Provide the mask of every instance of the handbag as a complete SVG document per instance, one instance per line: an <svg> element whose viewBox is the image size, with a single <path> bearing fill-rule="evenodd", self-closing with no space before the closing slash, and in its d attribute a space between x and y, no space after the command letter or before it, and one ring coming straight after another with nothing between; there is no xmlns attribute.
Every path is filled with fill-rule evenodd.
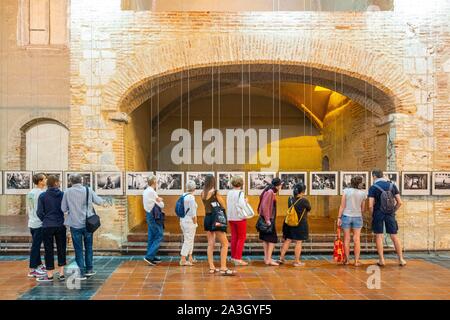
<svg viewBox="0 0 450 320"><path fill-rule="evenodd" d="M249 219L253 218L255 214L253 209L244 198L243 201L244 205L241 205L240 201L241 197L241 193L243 196L243 192L241 191L240 190L238 197L238 202L236 206L237 212L237 216L241 219Z"/></svg>
<svg viewBox="0 0 450 320"><path fill-rule="evenodd" d="M273 229L274 225L272 218L271 221L271 225L267 224L264 218L265 217L259 216L258 221L257 219L256 227L257 231L261 233L268 234L273 233Z"/></svg>
<svg viewBox="0 0 450 320"><path fill-rule="evenodd" d="M211 231L219 231L226 232L227 226L227 219L225 211L222 207L219 202L216 201L211 203L212 210L212 214L213 222L211 227Z"/></svg>
<svg viewBox="0 0 450 320"><path fill-rule="evenodd" d="M333 260L336 262L343 262L345 259L345 255L343 243L341 239L341 229L342 228L338 227L337 232L337 236L334 242L333 256Z"/></svg>
<svg viewBox="0 0 450 320"><path fill-rule="evenodd" d="M89 216L88 217L89 201L89 189L86 185L85 187L86 191L86 231L90 233L94 233L101 225L100 217L96 214L94 207L92 208L93 210L93 215Z"/></svg>

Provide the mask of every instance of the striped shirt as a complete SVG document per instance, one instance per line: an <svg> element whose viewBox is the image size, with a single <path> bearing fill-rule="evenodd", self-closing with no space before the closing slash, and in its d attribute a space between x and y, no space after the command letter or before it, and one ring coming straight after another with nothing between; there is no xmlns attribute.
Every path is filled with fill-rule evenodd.
<svg viewBox="0 0 450 320"><path fill-rule="evenodd" d="M88 211L86 207L86 188L81 184L74 184L73 186L65 191L64 194L61 206L62 211L69 214L68 215L64 225L78 229L85 228L86 224L86 219L87 211L89 212L87 216L91 216L94 214L93 203L98 205L102 205L106 202L101 198L89 187Z"/></svg>

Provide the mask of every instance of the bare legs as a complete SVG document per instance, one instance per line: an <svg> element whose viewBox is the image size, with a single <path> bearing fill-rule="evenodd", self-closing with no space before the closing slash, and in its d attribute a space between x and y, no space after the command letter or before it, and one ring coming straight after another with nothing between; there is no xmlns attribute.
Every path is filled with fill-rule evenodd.
<svg viewBox="0 0 450 320"><path fill-rule="evenodd" d="M227 270L227 265L226 263L229 243L225 232L211 232L207 231L208 245L207 252L208 262L210 270L215 270L214 259L213 254L214 256L214 249L216 237L218 239L221 245L220 254L220 270Z"/></svg>
<svg viewBox="0 0 450 320"><path fill-rule="evenodd" d="M299 241L294 241L295 243L295 247L294 252L295 258L294 265L301 265L301 257L302 245L302 241L298 240ZM284 263L286 253L292 241L291 239L285 239L282 246L280 256L280 261Z"/></svg>
<svg viewBox="0 0 450 320"><path fill-rule="evenodd" d="M355 266L359 266L360 265L359 261L360 257L360 240L361 228L356 228L358 229L353 229L354 252L355 260ZM344 229L344 243L345 261L348 262L348 259L350 255L350 247L351 229Z"/></svg>
<svg viewBox="0 0 450 320"><path fill-rule="evenodd" d="M263 240L264 254L264 261L266 265L276 266L280 265L272 259L272 255L275 245L276 244L264 241Z"/></svg>
<svg viewBox="0 0 450 320"><path fill-rule="evenodd" d="M395 249L397 254L399 263L401 266L406 265L406 262L403 257L403 253L401 244L399 239L397 235L395 234L390 234L390 237L394 244ZM384 265L385 263L384 257L383 242L384 237L383 234L376 234L376 244L379 257L379 265Z"/></svg>

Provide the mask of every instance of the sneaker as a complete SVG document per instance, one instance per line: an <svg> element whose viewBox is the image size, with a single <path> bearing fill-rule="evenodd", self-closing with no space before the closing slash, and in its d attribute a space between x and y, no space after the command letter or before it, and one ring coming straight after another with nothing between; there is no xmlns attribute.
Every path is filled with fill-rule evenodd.
<svg viewBox="0 0 450 320"><path fill-rule="evenodd" d="M162 262L163 261L159 258L155 257L153 260L153 262L157 264Z"/></svg>
<svg viewBox="0 0 450 320"><path fill-rule="evenodd" d="M75 280L82 281L87 280L87 277L85 275L81 275L76 278L75 279Z"/></svg>
<svg viewBox="0 0 450 320"><path fill-rule="evenodd" d="M63 274L64 275L59 275L58 279L60 280L58 281L65 281L65 275Z"/></svg>
<svg viewBox="0 0 450 320"><path fill-rule="evenodd" d="M41 271L38 269L36 269L28 273L28 277L31 278L37 278L42 277L47 274L46 273L45 271Z"/></svg>
<svg viewBox="0 0 450 320"><path fill-rule="evenodd" d="M45 265L40 265L37 269L42 272L46 272L47 271Z"/></svg>
<svg viewBox="0 0 450 320"><path fill-rule="evenodd" d="M88 277L94 276L96 273L96 271L89 271L85 273L85 276Z"/></svg>
<svg viewBox="0 0 450 320"><path fill-rule="evenodd" d="M155 266L157 263L152 260L145 258L144 259L145 263L146 262L151 266Z"/></svg>
<svg viewBox="0 0 450 320"><path fill-rule="evenodd" d="M48 275L47 275L37 278L37 282L53 282L54 278L55 277L48 277Z"/></svg>

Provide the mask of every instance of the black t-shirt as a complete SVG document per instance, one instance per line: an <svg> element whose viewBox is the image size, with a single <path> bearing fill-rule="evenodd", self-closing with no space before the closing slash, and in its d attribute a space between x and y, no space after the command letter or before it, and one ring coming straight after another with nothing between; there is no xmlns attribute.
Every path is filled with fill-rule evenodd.
<svg viewBox="0 0 450 320"><path fill-rule="evenodd" d="M373 185L369 188L368 195L368 197L374 198L374 213L376 212L380 212L381 200L381 192L378 188ZM400 193L396 185L384 180L380 180L375 183L385 191L389 190L390 185L392 184L393 186L392 191L394 195L394 196Z"/></svg>
<svg viewBox="0 0 450 320"><path fill-rule="evenodd" d="M303 212L304 209L305 211L305 215L304 213L303 219L307 220L306 219L307 217L307 213L311 210L311 206L307 198L301 198L295 205L295 209L297 213L299 219L300 219ZM298 200L298 198L296 199L292 197L290 197L288 201L288 206L291 207L293 203Z"/></svg>

